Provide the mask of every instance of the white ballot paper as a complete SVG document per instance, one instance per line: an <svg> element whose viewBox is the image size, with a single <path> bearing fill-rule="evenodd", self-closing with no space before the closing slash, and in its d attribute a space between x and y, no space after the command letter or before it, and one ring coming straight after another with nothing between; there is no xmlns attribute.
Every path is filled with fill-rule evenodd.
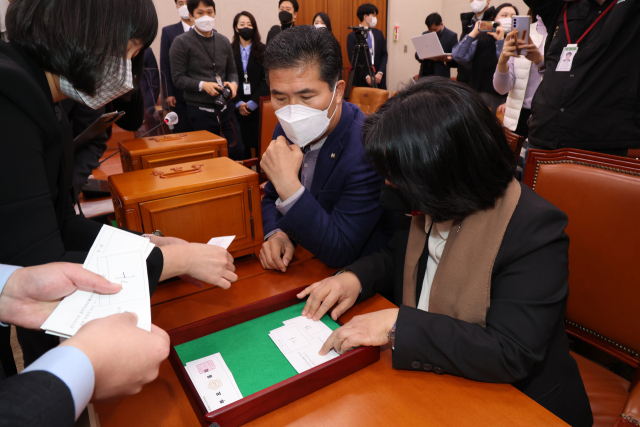
<svg viewBox="0 0 640 427"><path fill-rule="evenodd" d="M318 354L325 342L333 331L321 321L314 321L303 316L300 316L283 322L285 326L272 330L269 335L276 345L298 373L301 373L335 358L339 356L333 349L323 357Z"/></svg>
<svg viewBox="0 0 640 427"><path fill-rule="evenodd" d="M216 237L212 238L208 243L210 245L217 246L221 247L225 249L229 249L228 248L235 238L237 236L233 235L235 236L230 236Z"/></svg>
<svg viewBox="0 0 640 427"><path fill-rule="evenodd" d="M41 327L48 333L64 337L73 336L83 325L91 320L123 312L135 312L138 317L138 327L150 331L151 326L150 299L146 260L155 245L145 238L104 224L101 230L90 250L83 267L104 277L108 280L122 285L122 290L116 294L108 295L101 295L91 292L77 291L63 299Z"/></svg>
<svg viewBox="0 0 640 427"><path fill-rule="evenodd" d="M190 378L201 398L208 412L211 412L243 398L241 393L230 370L229 370L220 353L218 353L187 363L185 368Z"/></svg>

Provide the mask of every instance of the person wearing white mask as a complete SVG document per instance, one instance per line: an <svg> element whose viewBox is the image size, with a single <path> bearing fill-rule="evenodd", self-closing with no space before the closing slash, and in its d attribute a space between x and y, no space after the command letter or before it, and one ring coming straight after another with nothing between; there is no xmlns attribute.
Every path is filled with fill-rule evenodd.
<svg viewBox="0 0 640 427"><path fill-rule="evenodd" d="M491 0L470 0L470 7L472 11L461 13L460 16L462 27L462 31L460 37L460 41L473 30L477 21L483 19L488 20L492 19L495 14L495 7L490 6ZM465 83L469 83L470 75L470 68L459 64L458 69L457 81Z"/></svg>
<svg viewBox="0 0 640 427"><path fill-rule="evenodd" d="M273 135L273 140L262 157L261 166L269 178L262 203L263 226L266 238L259 255L263 268L286 271L293 258L295 242L300 244L328 266L339 267L346 265L364 254L371 253L384 246L392 235L395 227L395 218L381 206L380 198L383 181L371 168L365 156L360 135L365 116L357 107L343 100L346 83L341 79L343 66L340 45L330 32L307 26L299 26L284 32L267 45L264 64L271 93L271 101L279 121Z"/></svg>
<svg viewBox="0 0 640 427"><path fill-rule="evenodd" d="M77 0L14 0L8 8L6 21L11 43L0 42L0 123L3 133L0 143L0 181L7 183L0 190L0 264L30 266L62 261L82 264L103 225L75 213L72 200L73 155L72 129L60 101L69 98L94 108L107 104L131 87L138 87L142 75L143 53L151 44L157 34L158 20L152 0L104 0L88 3L79 10ZM237 279L231 256L227 251L208 245L190 244L179 239L152 235L148 237L156 246L146 260L151 293L159 281L186 274L227 289ZM26 366L58 344L58 338L40 332L17 328ZM27 16L44 16L46 11L59 18L54 22L43 20L29 20ZM44 48L50 55L41 55Z"/></svg>
<svg viewBox="0 0 640 427"><path fill-rule="evenodd" d="M330 32L332 32L332 29L330 17L325 13L323 12L318 12L314 17L313 21L313 25L317 28L325 28Z"/></svg>
<svg viewBox="0 0 640 427"><path fill-rule="evenodd" d="M169 54L173 81L176 87L183 90L188 110L188 118L194 131L205 130L224 137L227 141L229 157L235 160L244 160L244 146L240 127L234 113L236 109L235 104L230 101L237 96L239 77L231 44L228 38L214 31L216 11L214 0L188 0L187 7L195 25L194 29L177 37L171 47Z"/></svg>
<svg viewBox="0 0 640 427"><path fill-rule="evenodd" d="M362 27L371 28L367 35L367 43L370 49L377 87L380 89L386 89L386 71L388 58L387 45L383 32L376 28L377 23L378 8L370 2L359 6L356 13ZM360 56L358 60L358 64L351 64L356 70L353 82L353 86L358 87L371 87L372 85L366 67L365 57ZM351 62L356 42L355 33L351 32L347 37L347 49L349 60Z"/></svg>
<svg viewBox="0 0 640 427"><path fill-rule="evenodd" d="M473 30L460 41L452 50L452 57L459 64L468 67L470 74L468 84L479 93L493 113L496 114L499 106L505 102L507 95L502 95L496 91L493 85L493 75L498 64L498 58L502 50L505 34L511 31L512 17L519 14L517 8L509 3L503 3L496 9L495 16L492 20L499 24L493 32L480 32L480 20L476 21Z"/></svg>
<svg viewBox="0 0 640 427"><path fill-rule="evenodd" d="M178 23L166 26L162 29L160 55L160 64L162 85L166 87L166 102L179 117L179 122L174 127L174 132L179 133L192 131L187 114L187 107L182 90L178 89L173 83L171 75L171 70L169 52L174 39L178 36L193 29L194 23L189 14L187 4L187 0L174 0L176 5L177 14L180 19Z"/></svg>

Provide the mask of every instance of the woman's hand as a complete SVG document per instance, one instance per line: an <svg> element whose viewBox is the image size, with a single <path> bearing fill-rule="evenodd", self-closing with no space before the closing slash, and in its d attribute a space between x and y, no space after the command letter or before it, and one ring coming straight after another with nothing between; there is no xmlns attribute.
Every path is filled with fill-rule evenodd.
<svg viewBox="0 0 640 427"><path fill-rule="evenodd" d="M517 33L517 29L509 33L506 37L504 43L503 48L498 61L498 71L504 74L508 71L508 62L511 57L518 57L518 54L516 53Z"/></svg>
<svg viewBox="0 0 640 427"><path fill-rule="evenodd" d="M331 314L332 319L336 320L345 312L354 305L360 293L361 285L357 276L353 273L348 271L341 274L327 278L311 285L297 295L300 300L310 294L302 313L302 315L315 321L321 318L337 303Z"/></svg>
<svg viewBox="0 0 640 427"><path fill-rule="evenodd" d="M499 106L497 110L499 114L504 115L506 112L506 103L504 103Z"/></svg>
<svg viewBox="0 0 640 427"><path fill-rule="evenodd" d="M521 40L519 48L522 49L526 49L527 53L523 56L537 66L540 63L544 62L544 57L541 53L536 45L532 43L528 44L524 44L524 41Z"/></svg>
<svg viewBox="0 0 640 427"><path fill-rule="evenodd" d="M386 344L389 340L387 335L390 331L397 320L399 309L395 308L371 313L354 317L350 322L334 331L326 341L319 353L321 355L326 355L332 348L339 354L343 354L355 347L362 346L377 346Z"/></svg>
<svg viewBox="0 0 640 427"><path fill-rule="evenodd" d="M247 117L251 112L248 107L247 103L244 103L244 102L239 106L238 110L241 115Z"/></svg>
<svg viewBox="0 0 640 427"><path fill-rule="evenodd" d="M504 39L505 35L504 31L504 27L501 26L501 25L496 28L495 32L490 32L486 33L494 37L496 41L499 41Z"/></svg>
<svg viewBox="0 0 640 427"><path fill-rule="evenodd" d="M475 38L480 34L480 30L479 28L481 20L477 20L472 30L469 34L470 37Z"/></svg>
<svg viewBox="0 0 640 427"><path fill-rule="evenodd" d="M216 246L196 243L190 243L185 245L167 245L160 248L163 253L164 261L164 266L160 280L164 280L173 277L187 274L193 278L226 289L230 287L233 282L237 281L237 275L234 273L235 269L233 257L228 253L226 249Z"/></svg>

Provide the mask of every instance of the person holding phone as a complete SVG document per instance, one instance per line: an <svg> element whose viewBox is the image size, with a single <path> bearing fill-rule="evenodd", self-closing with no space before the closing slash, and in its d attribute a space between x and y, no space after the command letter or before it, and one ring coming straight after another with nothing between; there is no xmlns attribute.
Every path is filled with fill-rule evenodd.
<svg viewBox="0 0 640 427"><path fill-rule="evenodd" d="M511 30L511 21L513 16L518 15L518 9L510 3L505 3L497 7L494 20L500 24L492 31L481 31L481 25L486 21L476 21L474 29L459 42L452 50L452 58L459 64L470 67L470 74L469 85L476 90L485 101L495 115L499 106L505 102L506 96L499 94L493 87L493 75L497 65L499 53L502 49L504 35Z"/></svg>
<svg viewBox="0 0 640 427"><path fill-rule="evenodd" d="M547 31L542 21L530 10L528 15L533 17L533 22L530 26L528 44L521 37L515 30L507 34L493 79L494 88L499 94L503 95L508 93L507 102L498 108L504 115L503 122L505 126L519 135L527 137L529 129L528 120L531 115L531 105L533 97L542 80L544 72L544 45L547 35ZM526 55L522 56L518 55L518 49L526 49Z"/></svg>

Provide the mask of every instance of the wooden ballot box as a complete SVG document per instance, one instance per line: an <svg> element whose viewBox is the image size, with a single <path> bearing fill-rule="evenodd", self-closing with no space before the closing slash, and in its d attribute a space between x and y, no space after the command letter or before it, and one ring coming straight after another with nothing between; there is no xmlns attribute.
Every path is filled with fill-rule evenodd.
<svg viewBox="0 0 640 427"><path fill-rule="evenodd" d="M254 253L258 255L264 238L262 223L258 174L226 157L217 158L114 175L109 177L114 208L118 226L143 233L151 233L159 229L165 236L179 237L190 242L206 243L213 237L236 235L228 250L235 257Z"/></svg>
<svg viewBox="0 0 640 427"><path fill-rule="evenodd" d="M196 131L162 136L156 136L119 141L119 145L122 167L124 172L153 168L220 157L228 157L227 140L208 131Z"/></svg>

